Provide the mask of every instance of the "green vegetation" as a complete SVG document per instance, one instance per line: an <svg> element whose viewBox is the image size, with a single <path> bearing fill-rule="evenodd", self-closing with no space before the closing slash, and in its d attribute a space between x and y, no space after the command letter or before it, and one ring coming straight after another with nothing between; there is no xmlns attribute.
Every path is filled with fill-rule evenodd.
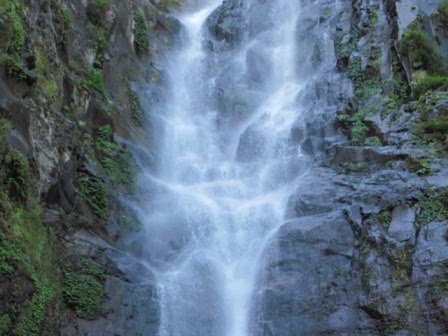
<svg viewBox="0 0 448 336"><path fill-rule="evenodd" d="M398 250L396 254L392 258L391 263L393 266L393 276L396 280L403 281L407 281L409 278L409 274L411 266L408 254L406 250Z"/></svg>
<svg viewBox="0 0 448 336"><path fill-rule="evenodd" d="M62 41L65 45L67 43L70 35L73 29L72 24L72 19L69 11L68 10L61 2L57 1L52 1L52 3L55 7L56 18L59 23L61 27L61 31Z"/></svg>
<svg viewBox="0 0 448 336"><path fill-rule="evenodd" d="M17 302L15 311L2 312L0 323L0 328L7 330L15 326L13 331L7 334L36 336L40 335L45 316L45 312L56 295L56 288L59 281L57 271L54 267L54 252L55 237L54 233L42 224L42 208L35 198L31 194L31 182L28 162L25 156L18 151L9 147L6 141L6 136L10 129L9 123L3 118L0 122L0 243L0 270L10 282L15 281L14 276L16 272L26 274L26 278L33 283L35 290L31 297L23 302ZM3 300L15 295L14 293L5 293Z"/></svg>
<svg viewBox="0 0 448 336"><path fill-rule="evenodd" d="M141 226L137 218L132 214L128 214L120 216L120 223L130 231L135 232L140 231L141 227Z"/></svg>
<svg viewBox="0 0 448 336"><path fill-rule="evenodd" d="M438 10L441 16L442 22L446 25L448 25L448 0L441 0L439 6Z"/></svg>
<svg viewBox="0 0 448 336"><path fill-rule="evenodd" d="M94 214L98 216L99 218L106 219L108 215L107 212L108 205L107 188L105 182L97 178L89 176L90 177L85 176L78 179L77 184L77 189L83 198L92 210Z"/></svg>
<svg viewBox="0 0 448 336"><path fill-rule="evenodd" d="M394 87L394 95L395 99L400 105L408 100L408 95L409 87L407 78L406 73L402 66L396 53L393 53L392 58L393 81Z"/></svg>
<svg viewBox="0 0 448 336"><path fill-rule="evenodd" d="M95 50L96 54L95 63L94 62L95 67L100 68L101 68L102 65L104 61L104 55L107 49L108 45L108 40L106 36L106 29L102 26L93 26L92 31L91 29L92 40Z"/></svg>
<svg viewBox="0 0 448 336"><path fill-rule="evenodd" d="M132 191L134 187L133 184L135 173L132 163L132 157L130 153L119 145L113 142L112 130L110 126L106 125L98 128L98 134L96 140L96 148L99 153L103 165L114 187L117 188L123 186L129 190L127 191Z"/></svg>
<svg viewBox="0 0 448 336"><path fill-rule="evenodd" d="M15 0L0 0L0 39L2 42L0 46L0 62L4 63L8 76L13 78L20 79L26 78L19 53L24 49L26 40L25 30L20 16L22 8L20 4Z"/></svg>
<svg viewBox="0 0 448 336"><path fill-rule="evenodd" d="M102 282L104 278L103 272L92 265L88 260L84 259L80 267L76 267L71 265L65 269L64 274L63 289L62 289L64 301L69 307L73 309L78 317L87 320L95 320L98 316L104 291Z"/></svg>
<svg viewBox="0 0 448 336"><path fill-rule="evenodd" d="M369 105L365 108L361 109L352 115L346 114L339 115L338 118L339 122L347 129L349 130L350 134L349 134L351 142L353 146L360 146L364 145L366 139L367 133L369 129L364 122L364 119L368 116L373 115L377 107L374 105ZM381 140L380 142L376 141L371 145L375 146L381 144Z"/></svg>
<svg viewBox="0 0 448 336"><path fill-rule="evenodd" d="M89 19L93 24L98 25L104 25L105 19L105 13L109 6L109 0L93 0L89 5L87 8L87 15Z"/></svg>
<svg viewBox="0 0 448 336"><path fill-rule="evenodd" d="M144 115L140 104L139 99L136 93L131 89L130 85L128 85L128 98L130 109L132 121L134 122L135 126L139 127L143 126Z"/></svg>
<svg viewBox="0 0 448 336"><path fill-rule="evenodd" d="M392 219L392 215L390 211L388 210L386 210L381 212L375 216L376 220L387 230L390 226Z"/></svg>
<svg viewBox="0 0 448 336"><path fill-rule="evenodd" d="M11 319L8 314L6 314L1 316L0 317L0 336L7 336L8 331L11 329L12 323Z"/></svg>
<svg viewBox="0 0 448 336"><path fill-rule="evenodd" d="M418 229L434 221L441 220L448 220L448 189L446 189L437 196L428 196L424 198L414 205L414 209L417 215L417 219L415 225Z"/></svg>
<svg viewBox="0 0 448 336"><path fill-rule="evenodd" d="M50 102L57 102L59 98L59 85L57 81L53 79L51 75L54 70L54 66L48 57L43 51L39 49L36 53L36 67L35 71L37 78L36 86L38 91Z"/></svg>
<svg viewBox="0 0 448 336"><path fill-rule="evenodd" d="M103 79L102 70L96 68L90 67L85 71L84 76L84 78L81 83L82 88L90 92L91 93L95 93L95 92L100 94L102 98L106 99L107 97L107 93Z"/></svg>
<svg viewBox="0 0 448 336"><path fill-rule="evenodd" d="M161 4L163 10L167 11L171 9L175 9L179 8L181 4L181 0L161 0L160 4Z"/></svg>
<svg viewBox="0 0 448 336"><path fill-rule="evenodd" d="M425 76L419 81L414 85L413 90L414 94L417 98L421 96L429 91L442 90L447 90L448 88L448 77L442 76Z"/></svg>
<svg viewBox="0 0 448 336"><path fill-rule="evenodd" d="M418 110L421 116L420 120L415 123L413 131L417 143L424 144L431 147L442 156L446 155L448 152L448 107L445 102L448 97L448 93L445 91L429 91L420 96Z"/></svg>
<svg viewBox="0 0 448 336"><path fill-rule="evenodd" d="M382 107L381 116L383 119L391 115L397 114L401 105L402 102L397 95L390 95L383 98L382 103Z"/></svg>
<svg viewBox="0 0 448 336"><path fill-rule="evenodd" d="M432 75L445 73L443 62L443 59L437 47L430 37L430 36L415 27L405 32L400 43L400 50L403 55L409 56L414 67L418 68L422 67Z"/></svg>
<svg viewBox="0 0 448 336"><path fill-rule="evenodd" d="M135 28L134 29L135 38L134 42L136 50L138 54L142 54L148 51L149 45L149 32L148 28L144 14L140 13L141 12L136 12L134 15Z"/></svg>
<svg viewBox="0 0 448 336"><path fill-rule="evenodd" d="M420 176L423 176L430 175L432 172L428 161L422 158L414 157L410 157L406 162L408 167L410 171L415 173Z"/></svg>

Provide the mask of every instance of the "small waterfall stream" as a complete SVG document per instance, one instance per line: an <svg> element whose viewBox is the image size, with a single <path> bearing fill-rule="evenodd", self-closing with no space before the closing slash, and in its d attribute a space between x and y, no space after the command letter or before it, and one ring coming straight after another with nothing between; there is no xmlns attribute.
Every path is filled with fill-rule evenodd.
<svg viewBox="0 0 448 336"><path fill-rule="evenodd" d="M157 161L153 170L141 174L139 184L151 196L148 202L140 205L145 228L148 253L152 267L157 273L161 310L160 336L249 336L251 303L260 259L269 240L284 221L284 213L289 196L297 187L308 166L306 156L302 155L300 146L291 139L291 129L300 117L301 111L297 97L303 87L296 70L296 29L299 12L297 1L279 1L272 5L271 11L277 18L274 26L244 43L242 47L230 55L230 61L245 74L251 71L247 65L249 54L262 55L270 65L262 76L262 83L254 86L250 80L242 81L241 93L251 106L245 114L226 122L216 107L217 62L214 55L204 47L204 26L209 16L223 1L211 0L200 9L178 16L185 29L182 46L168 57L164 66L170 86L165 95L169 98L151 108L151 115L160 135L158 140ZM229 95L223 99L240 99Z"/></svg>

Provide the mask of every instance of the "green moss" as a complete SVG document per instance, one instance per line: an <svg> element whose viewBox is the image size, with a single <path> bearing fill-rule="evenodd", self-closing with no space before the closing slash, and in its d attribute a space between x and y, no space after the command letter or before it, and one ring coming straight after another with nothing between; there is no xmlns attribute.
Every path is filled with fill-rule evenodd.
<svg viewBox="0 0 448 336"><path fill-rule="evenodd" d="M442 76L426 76L414 85L413 89L415 97L419 97L429 91L440 90L446 90L448 87L448 77Z"/></svg>
<svg viewBox="0 0 448 336"><path fill-rule="evenodd" d="M0 336L7 336L8 333L11 328L12 324L11 318L10 318L8 314L7 314L0 316Z"/></svg>
<svg viewBox="0 0 448 336"><path fill-rule="evenodd" d="M83 198L92 210L94 214L103 219L107 219L107 210L108 206L107 189L106 184L101 180L97 178L88 176L90 177L81 177L77 182L77 191L81 194Z"/></svg>
<svg viewBox="0 0 448 336"><path fill-rule="evenodd" d="M63 291L63 298L67 305L75 311L76 315L80 318L88 320L95 320L98 316L100 310L102 297L103 297L103 286L97 277L90 274L80 273L71 270L67 270L64 272Z"/></svg>
<svg viewBox="0 0 448 336"><path fill-rule="evenodd" d="M403 55L409 56L414 66L417 67L421 66L431 74L440 74L445 73L442 57L436 45L429 35L418 29L411 29L405 32L400 43L400 50Z"/></svg>
<svg viewBox="0 0 448 336"><path fill-rule="evenodd" d="M134 30L135 38L134 42L136 50L138 54L142 54L148 51L149 45L149 32L145 17L142 13L138 12L137 11L134 15L134 21L135 25Z"/></svg>
<svg viewBox="0 0 448 336"><path fill-rule="evenodd" d="M100 94L102 98L107 99L107 93L103 79L102 70L96 68L90 67L84 72L84 77L81 83L82 88L92 93L96 93L95 92Z"/></svg>

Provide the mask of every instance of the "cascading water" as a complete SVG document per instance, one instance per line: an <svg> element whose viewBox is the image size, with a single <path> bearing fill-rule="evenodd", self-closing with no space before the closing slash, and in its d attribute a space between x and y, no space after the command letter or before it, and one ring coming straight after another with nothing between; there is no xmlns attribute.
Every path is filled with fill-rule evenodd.
<svg viewBox="0 0 448 336"><path fill-rule="evenodd" d="M277 19L274 26L248 41L230 56L230 62L244 74L248 72L247 60L250 53L261 52L270 64L258 86L248 80L239 82L242 94L251 107L242 116L223 116L216 107L217 62L211 52L206 51L203 41L204 25L209 16L223 1L211 1L205 7L179 17L185 29L183 46L169 56L164 67L170 83L167 102L152 105L151 117L159 136L156 151L157 163L153 169L140 175L140 185L151 197L150 201L140 204L141 218L145 224L150 262L157 275L161 309L160 336L249 336L251 301L260 258L268 241L284 221L284 213L289 196L297 186L307 167L306 157L301 154L300 146L291 141L291 129L300 117L301 110L296 98L301 90L301 83L296 74L296 28L299 6L295 0L284 0L272 5L271 12ZM224 99L239 99L228 95L224 92Z"/></svg>

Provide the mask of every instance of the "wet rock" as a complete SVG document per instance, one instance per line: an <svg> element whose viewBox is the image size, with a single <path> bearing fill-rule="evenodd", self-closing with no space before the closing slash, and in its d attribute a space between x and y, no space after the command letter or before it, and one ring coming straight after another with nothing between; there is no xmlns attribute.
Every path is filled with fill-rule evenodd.
<svg viewBox="0 0 448 336"><path fill-rule="evenodd" d="M405 206L398 206L393 210L392 215L392 221L388 231L392 238L396 239L399 243L407 241L413 240L416 232L414 224L415 220L415 213L413 209L409 207Z"/></svg>

